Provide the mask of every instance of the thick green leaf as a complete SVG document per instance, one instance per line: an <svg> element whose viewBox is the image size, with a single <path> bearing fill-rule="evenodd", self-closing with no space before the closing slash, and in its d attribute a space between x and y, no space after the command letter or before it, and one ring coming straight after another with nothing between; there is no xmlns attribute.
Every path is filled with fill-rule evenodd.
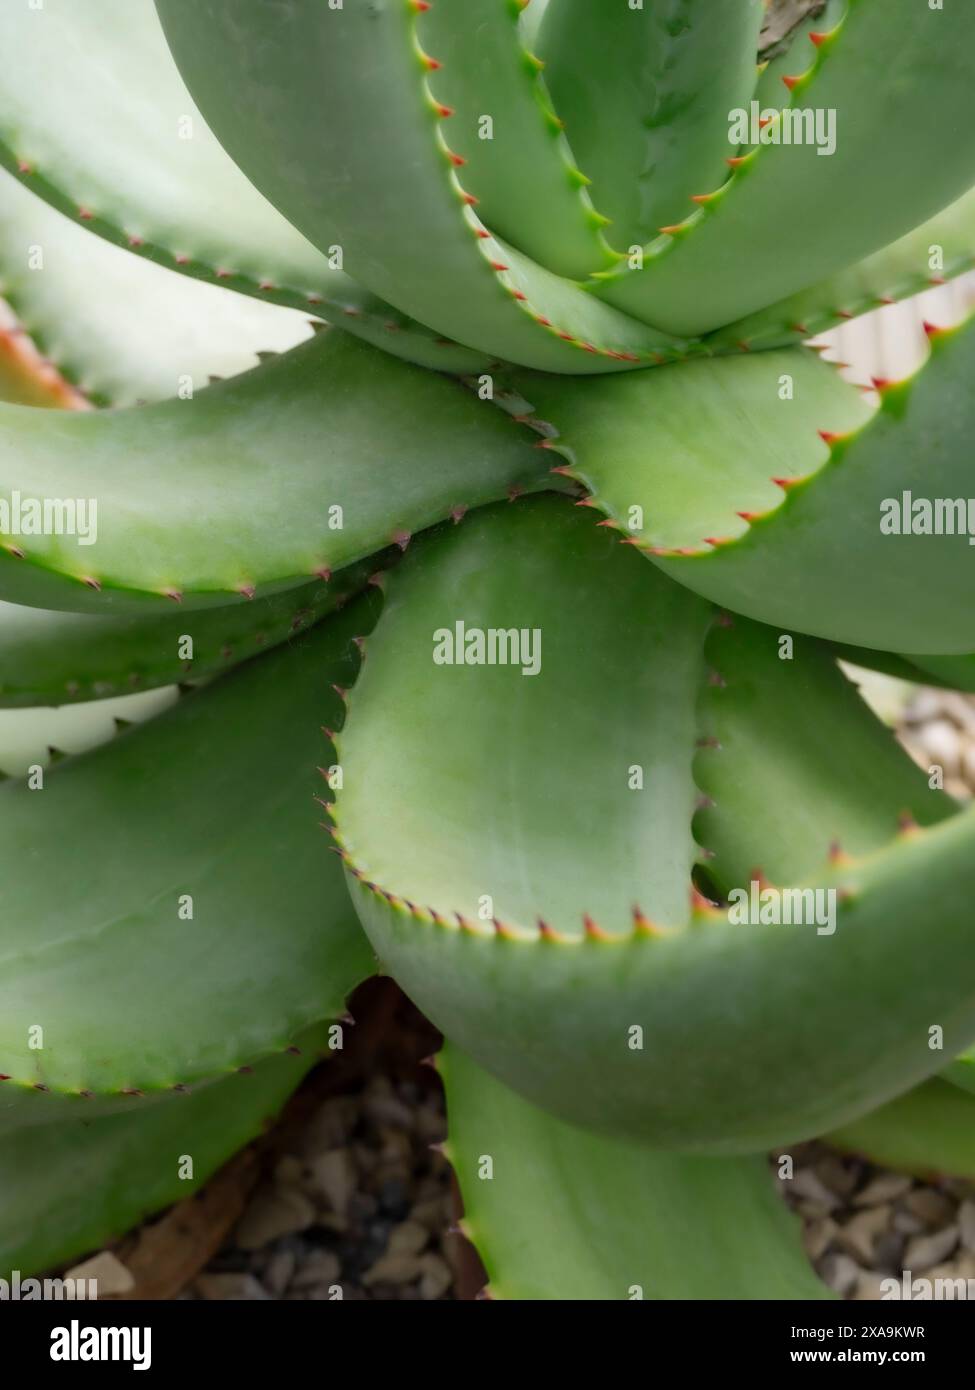
<svg viewBox="0 0 975 1390"><path fill-rule="evenodd" d="M798 883L813 874L831 852L861 856L883 847L896 836L900 818L907 817L922 825L936 825L958 809L949 796L930 789L926 776L897 743L891 731L876 718L838 668L832 650L817 641L730 617L711 631L706 649L711 676L700 706L702 745L695 764L695 779L707 799L694 824L698 841L708 852L704 867L721 892L748 884L754 873L775 883Z"/></svg>
<svg viewBox="0 0 975 1390"><path fill-rule="evenodd" d="M10 1279L16 1269L23 1278L69 1261L121 1234L162 1207L189 1197L238 1149L258 1135L326 1046L326 1029L320 1024L299 1036L300 1052L268 1058L248 1073L232 1076L134 1112L87 1120L76 1117L6 1135L0 1141L0 1186L5 1196L0 1208L0 1277ZM192 1159L192 1176L179 1175L186 1172L186 1158Z"/></svg>
<svg viewBox="0 0 975 1390"><path fill-rule="evenodd" d="M340 10L323 4L271 8L262 0L237 0L231 9L220 0L157 0L157 8L181 73L223 145L254 182L318 247L342 246L348 271L374 292L443 334L493 355L547 369L581 374L617 370L652 361L680 344L615 309L517 251L481 220L451 145L454 116L436 94L447 67L434 45L432 9L405 2L376 7L370 0L347 0ZM466 17L469 8L459 0L443 0Z"/></svg>
<svg viewBox="0 0 975 1390"><path fill-rule="evenodd" d="M846 16L819 47L807 70L799 72L789 100L783 85L782 106L808 113L800 122L821 121L815 140L804 129L801 143L767 144L753 151L705 205L647 247L642 268L611 273L602 293L608 301L676 335L687 336L712 331L830 276L893 241L958 198L975 182L975 145L966 137L975 117L975 93L969 59L975 37L975 8L952 4L936 10L916 0L847 0ZM767 129L782 131L793 118L779 114ZM829 112L835 114L834 149L827 142Z"/></svg>
<svg viewBox="0 0 975 1390"><path fill-rule="evenodd" d="M938 1077L895 1099L880 1109L824 1136L827 1142L843 1150L861 1154L882 1165L911 1172L927 1179L951 1175L975 1179L975 1098Z"/></svg>
<svg viewBox="0 0 975 1390"><path fill-rule="evenodd" d="M307 317L271 304L226 293L201 281L178 276L94 237L30 192L0 168L0 295L14 308L21 324L59 373L96 404L121 406L203 389L211 376L233 375L257 364L257 353L287 350L311 335Z"/></svg>
<svg viewBox="0 0 975 1390"><path fill-rule="evenodd" d="M14 781L0 785L0 836L4 910L0 933L0 1128L139 1108L175 1087L214 1078L283 1049L311 1022L341 1013L345 996L371 970L371 957L347 900L339 860L329 852L313 797L326 789L321 774L337 761L321 722L334 723L343 708L335 688L349 685L358 661L352 637L368 629L374 604L359 602L293 643L244 666L92 753L63 762L46 774L42 789Z"/></svg>
<svg viewBox="0 0 975 1390"><path fill-rule="evenodd" d="M452 513L542 482L545 468L527 433L453 380L403 363L339 333L329 332L250 373L207 389L191 400L174 400L128 411L69 413L0 406L0 499L21 497L20 516L31 499L92 499L98 510L76 511L76 535L7 535L0 540L0 596L13 602L88 612L163 611L177 598L185 608L222 605L291 588L367 556ZM92 515L98 523L95 543L86 544Z"/></svg>
<svg viewBox="0 0 975 1390"><path fill-rule="evenodd" d="M447 1091L449 1135L446 1151L455 1167L465 1205L464 1231L474 1242L489 1272L489 1296L504 1299L813 1299L830 1297L809 1268L800 1244L798 1223L777 1198L765 1158L715 1160L678 1156L596 1136L568 1126L532 1106L484 1072L452 1046L438 1058Z"/></svg>
<svg viewBox="0 0 975 1390"><path fill-rule="evenodd" d="M815 922L810 901L803 925L737 924L735 914L691 904L689 820L695 696L704 675L701 646L708 613L639 560L562 500L542 498L480 512L467 531L432 538L388 578L388 598L338 743L345 778L333 813L354 899L381 961L445 1034L506 1083L555 1114L602 1131L677 1149L723 1152L753 1150L815 1133L875 1106L936 1069L926 1030L938 1021L949 1056L975 1038L975 987L962 965L970 948L970 902L975 883L975 811L898 838L891 848L861 862L822 865L803 886L821 893ZM486 641L490 629L525 629L541 664L499 665L438 665L457 622Z"/></svg>
<svg viewBox="0 0 975 1390"><path fill-rule="evenodd" d="M448 371L478 371L485 358L443 340L359 287L335 265L336 257L316 250L258 193L223 151L185 87L168 52L152 0L48 0L40 7L5 3L0 14L0 52L17 55L0 73L0 164L65 215L117 245L173 270L269 301L321 315L397 355Z"/></svg>
<svg viewBox="0 0 975 1390"><path fill-rule="evenodd" d="M17 708L91 701L171 684L205 679L294 637L343 603L365 585L382 560L393 558L387 555L340 571L327 583L319 581L250 603L210 609L116 616L61 612L0 603L0 707Z"/></svg>
<svg viewBox="0 0 975 1390"><path fill-rule="evenodd" d="M975 648L975 611L965 597L973 591L972 553L968 528L970 388L975 362L975 319L961 328L932 334L932 360L914 378L881 390L881 409L873 414L831 368L796 350L687 364L590 384L585 392L571 393L557 377L518 375L517 387L549 425L550 444L569 460L563 471L587 485L593 501L623 533L674 578L724 606L758 620L849 644L897 652L968 654ZM903 530L904 497L927 505L934 527L940 506L956 534L890 533L891 515Z"/></svg>
<svg viewBox="0 0 975 1390"><path fill-rule="evenodd" d="M727 172L729 110L747 105L755 89L758 36L764 12L761 0L683 0L678 4L593 4L591 0L558 0L547 9L538 42L546 83L573 148L592 184L594 204L612 220L606 236L620 253L655 237L660 227L684 217L692 195L708 192Z"/></svg>
<svg viewBox="0 0 975 1390"><path fill-rule="evenodd" d="M728 326L707 338L708 347L717 352L773 348L809 338L881 306L907 298L972 269L975 264L975 189L971 189L955 202L894 243L826 279Z"/></svg>
<svg viewBox="0 0 975 1390"><path fill-rule="evenodd" d="M541 63L522 46L518 31L519 0L438 0L424 21L423 41L440 64L430 85L435 97L453 110L449 131L452 150L465 160L463 186L477 198L479 216L496 233L555 272L580 279L615 260L600 231L603 218L593 208L571 149L553 111L539 73Z"/></svg>

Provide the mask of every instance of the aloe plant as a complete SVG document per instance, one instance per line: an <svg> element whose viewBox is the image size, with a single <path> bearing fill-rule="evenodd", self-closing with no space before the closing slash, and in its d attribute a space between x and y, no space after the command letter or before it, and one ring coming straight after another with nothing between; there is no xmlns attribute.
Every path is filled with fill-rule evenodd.
<svg viewBox="0 0 975 1390"><path fill-rule="evenodd" d="M912 379L858 392L808 344L811 335L970 269L975 248L975 12L970 5L864 0L794 7L771 41L758 0L45 0L0 10L0 292L14 315L0 326L0 703L13 709L76 705L101 745L48 766L26 734L19 772L0 788L4 909L0 926L0 1263L27 1273L75 1256L194 1188L270 1116L316 1058L343 1046L345 998L374 970L389 972L443 1033L450 1156L493 1297L824 1297L768 1171L767 1151L817 1136L912 1170L975 1173L970 937L975 821L896 745L841 662L975 690L969 532L889 534L883 509L909 492L932 506L966 498L975 326L930 330L930 360ZM104 741L117 696L181 684L182 699Z"/></svg>

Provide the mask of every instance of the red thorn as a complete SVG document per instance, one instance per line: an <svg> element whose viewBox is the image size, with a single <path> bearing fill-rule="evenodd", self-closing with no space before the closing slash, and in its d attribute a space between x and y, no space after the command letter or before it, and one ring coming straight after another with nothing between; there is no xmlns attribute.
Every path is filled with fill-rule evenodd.
<svg viewBox="0 0 975 1390"><path fill-rule="evenodd" d="M552 327L551 321L547 318L541 315L536 315L535 318L536 322L545 327Z"/></svg>
<svg viewBox="0 0 975 1390"><path fill-rule="evenodd" d="M811 42L818 47L822 45L826 40L829 35L825 32L816 31L808 33L808 37Z"/></svg>
<svg viewBox="0 0 975 1390"><path fill-rule="evenodd" d="M703 895L693 883L690 890L690 901L692 909L701 910L712 910L716 908L717 904Z"/></svg>
<svg viewBox="0 0 975 1390"><path fill-rule="evenodd" d="M711 194L701 195L691 195L691 201L699 205L705 205L713 199L715 195L712 192Z"/></svg>
<svg viewBox="0 0 975 1390"><path fill-rule="evenodd" d="M783 84L791 91L798 85L801 80L801 76L783 76L782 79Z"/></svg>
<svg viewBox="0 0 975 1390"><path fill-rule="evenodd" d="M480 228L475 231L478 238L485 239L490 239L491 234L487 230Z"/></svg>
<svg viewBox="0 0 975 1390"><path fill-rule="evenodd" d="M450 514L451 519L454 524L458 524L464 517L468 508L464 505L457 505L451 509Z"/></svg>
<svg viewBox="0 0 975 1390"><path fill-rule="evenodd" d="M499 272L504 272L509 270L509 266L497 261L491 261L489 264L494 271Z"/></svg>
<svg viewBox="0 0 975 1390"><path fill-rule="evenodd" d="M449 158L451 163L456 167L461 167L465 165L467 161L461 156L453 152L449 152Z"/></svg>
<svg viewBox="0 0 975 1390"><path fill-rule="evenodd" d="M164 591L164 596L176 603L182 603L183 599L183 594L175 589L171 588Z"/></svg>
<svg viewBox="0 0 975 1390"><path fill-rule="evenodd" d="M748 523L751 524L759 519L762 515L762 513L751 511L738 511L736 514Z"/></svg>
<svg viewBox="0 0 975 1390"><path fill-rule="evenodd" d="M411 539L411 533L406 531L400 531L393 534L392 541L404 552L407 548Z"/></svg>
<svg viewBox="0 0 975 1390"><path fill-rule="evenodd" d="M882 392L890 388L893 383L889 378L871 377L871 381L875 389Z"/></svg>
<svg viewBox="0 0 975 1390"><path fill-rule="evenodd" d="M683 230L682 224L671 224L673 225L663 226L658 229L661 234L666 235L675 235Z"/></svg>
<svg viewBox="0 0 975 1390"><path fill-rule="evenodd" d="M441 118L446 118L451 117L454 113L454 109L441 103L436 103L435 105L437 112ZM455 156L451 157L456 159L460 157ZM461 160L461 164L467 161Z"/></svg>
<svg viewBox="0 0 975 1390"><path fill-rule="evenodd" d="M728 537L719 538L711 537L704 537L704 543L713 547L718 547L729 544L732 538Z"/></svg>
<svg viewBox="0 0 975 1390"><path fill-rule="evenodd" d="M86 586L97 592L100 592L102 587L100 581L92 577L84 577L83 582Z"/></svg>
<svg viewBox="0 0 975 1390"><path fill-rule="evenodd" d="M583 923L585 936L590 940L599 941L605 941L610 939L607 933L603 931L589 914L583 914Z"/></svg>
<svg viewBox="0 0 975 1390"><path fill-rule="evenodd" d="M770 480L783 490L787 491L796 485L800 480L796 478L790 478L774 477Z"/></svg>
<svg viewBox="0 0 975 1390"><path fill-rule="evenodd" d="M88 209L81 206L78 210L78 215L81 220L92 220L94 214Z"/></svg>
<svg viewBox="0 0 975 1390"><path fill-rule="evenodd" d="M250 584L240 585L237 592L248 600L253 600L256 591L254 586Z"/></svg>
<svg viewBox="0 0 975 1390"><path fill-rule="evenodd" d="M818 430L817 432L822 440L831 447L844 437L840 433L824 430Z"/></svg>
<svg viewBox="0 0 975 1390"><path fill-rule="evenodd" d="M25 161L18 161L18 171L23 175L30 175L33 171L32 166ZM5 1080L10 1078L1 1078Z"/></svg>
<svg viewBox="0 0 975 1390"><path fill-rule="evenodd" d="M332 575L332 570L324 566L314 570L314 576L326 582L330 582Z"/></svg>
<svg viewBox="0 0 975 1390"><path fill-rule="evenodd" d="M923 330L929 339L933 339L940 335L947 333L947 329L938 327L926 320L923 323Z"/></svg>
<svg viewBox="0 0 975 1390"><path fill-rule="evenodd" d="M728 157L725 162L732 168L736 169L745 164L748 160L748 156L738 156L734 157Z"/></svg>
<svg viewBox="0 0 975 1390"><path fill-rule="evenodd" d="M466 192L462 194L462 201L469 206L476 206L480 200L472 194ZM488 236L490 234L479 230L478 235Z"/></svg>

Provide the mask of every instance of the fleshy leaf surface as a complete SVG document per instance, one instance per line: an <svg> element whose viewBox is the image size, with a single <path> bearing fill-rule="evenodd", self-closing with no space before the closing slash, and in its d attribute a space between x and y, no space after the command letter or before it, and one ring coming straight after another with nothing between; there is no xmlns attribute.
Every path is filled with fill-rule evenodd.
<svg viewBox="0 0 975 1390"><path fill-rule="evenodd" d="M315 802L336 759L321 722L336 723L358 660L353 638L369 628L375 603L366 598L284 648L280 648L192 694L154 721L128 730L94 752L62 762L45 775L42 789L12 780L0 785L5 909L0 934L0 1129L137 1108L181 1086L215 1078L293 1045L296 1034L324 1016L342 1014L346 994L371 971L371 956L349 905L339 862L328 850ZM36 1025L43 1029L43 1048L30 1045Z"/></svg>
<svg viewBox="0 0 975 1390"><path fill-rule="evenodd" d="M798 1224L776 1195L765 1158L706 1159L673 1155L597 1136L567 1125L524 1101L451 1045L437 1058L447 1093L449 1137L445 1150L455 1168L466 1208L462 1228L476 1246L490 1275L488 1291L493 1299L669 1300L676 1299L823 1299L831 1296L809 1267L801 1247ZM482 1179L484 1155L492 1159L491 1181Z"/></svg>
<svg viewBox="0 0 975 1390"><path fill-rule="evenodd" d="M193 1195L235 1150L257 1137L325 1047L326 1029L318 1025L299 1036L300 1055L286 1053L261 1062L251 1072L218 1080L186 1094L165 1099L136 1113L118 1114L91 1120L74 1117L4 1135L0 1142L0 1182L5 1198L0 1210L0 1276L9 1280L16 1269L24 1279L82 1255L116 1237L165 1206ZM192 1178L180 1176L181 1156L193 1157Z"/></svg>
<svg viewBox="0 0 975 1390"><path fill-rule="evenodd" d="M221 142L255 184L318 247L342 246L347 270L376 294L448 337L495 356L540 368L582 374L620 370L659 360L664 352L681 352L682 344L592 296L575 283L521 253L481 220L473 193L464 184L463 156L450 145L453 110L435 95L447 63L433 47L431 6L394 3L377 9L369 0L347 0L340 11L321 5L270 8L261 0L237 0L232 10L218 0L186 5L177 0L157 0L157 8L180 71ZM456 0L444 0L459 13L468 11Z"/></svg>
<svg viewBox="0 0 975 1390"><path fill-rule="evenodd" d="M413 532L472 506L541 484L546 470L529 434L454 380L396 360L341 333L330 331L255 370L184 399L114 412L59 412L0 406L0 501L6 499L10 522L6 533L0 508L0 595L8 601L52 608L103 613L238 603L304 584L396 543L405 546ZM75 534L27 534L32 508L79 498L84 505L75 507Z"/></svg>
<svg viewBox="0 0 975 1390"><path fill-rule="evenodd" d="M965 134L975 118L975 94L968 61L975 35L975 9L957 5L936 10L912 0L847 0L846 14L793 75L782 89L782 106L761 135L767 141L745 157L726 182L699 193L714 196L647 247L641 268L609 273L602 295L616 306L680 337L710 332L796 292L879 250L957 199L975 182L975 147ZM911 169L911 197L903 197L904 169Z"/></svg>
<svg viewBox="0 0 975 1390"><path fill-rule="evenodd" d="M345 778L332 813L357 909L382 963L449 1038L526 1098L575 1123L668 1148L712 1152L752 1151L819 1132L878 1105L937 1069L926 1030L938 1018L950 1056L975 1037L975 989L960 965L968 950L975 812L899 836L891 846L861 861L825 864L767 907L710 907L691 891L689 817L697 793L691 774L708 612L640 570L641 560L561 499L538 498L480 512L463 538L453 531L431 539L388 577L388 596L337 744ZM447 655L490 658L492 630L519 645L518 664L449 664ZM634 1025L644 1030L642 1050L628 1045Z"/></svg>
<svg viewBox="0 0 975 1390"><path fill-rule="evenodd" d="M594 204L611 220L605 236L620 253L656 237L658 228L683 218L693 195L709 192L727 172L725 159L737 149L728 142L728 111L747 104L755 89L758 36L764 11L761 0L665 0L639 6L595 4L590 0L558 0L547 9L538 40L538 51L545 64L543 77L580 163L591 181Z"/></svg>
<svg viewBox="0 0 975 1390"><path fill-rule="evenodd" d="M721 605L760 621L849 644L897 652L968 655L975 647L975 615L964 597L972 591L969 455L971 400L967 385L975 368L975 318L955 330L930 330L931 359L905 383L880 383L880 410L872 411L834 369L802 349L687 364L592 383L585 393L570 393L557 377L517 375L517 388L546 426L547 444L567 460L561 471L582 482L620 533L674 578Z"/></svg>
<svg viewBox="0 0 975 1390"><path fill-rule="evenodd" d="M17 55L0 74L0 164L63 214L116 245L186 275L340 322L356 335L410 360L447 371L477 371L486 360L401 315L345 275L334 252L315 250L248 181L218 143L185 86L168 51L152 0L47 0L43 6L5 5L0 16L0 52Z"/></svg>

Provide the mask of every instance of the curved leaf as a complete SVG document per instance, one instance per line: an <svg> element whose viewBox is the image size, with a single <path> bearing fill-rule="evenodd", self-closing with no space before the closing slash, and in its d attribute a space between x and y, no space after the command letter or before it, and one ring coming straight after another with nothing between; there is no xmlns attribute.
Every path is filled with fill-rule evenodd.
<svg viewBox="0 0 975 1390"><path fill-rule="evenodd" d="M59 211L109 241L172 270L278 304L317 313L397 355L448 371L479 371L484 356L445 341L357 286L328 256L316 250L258 193L220 147L185 87L168 52L152 0L45 0L44 6L6 5L0 15L0 51L17 56L0 73L0 164Z"/></svg>
<svg viewBox="0 0 975 1390"><path fill-rule="evenodd" d="M69 1261L119 1235L156 1211L197 1191L226 1159L263 1130L325 1046L325 1028L318 1025L300 1036L300 1055L286 1054L265 1060L247 1074L229 1077L132 1113L85 1120L75 1117L6 1135L0 1141L0 1182L5 1196L0 1213L0 1277L10 1279L15 1269L24 1278ZM192 1178L180 1176L186 1157L192 1158Z"/></svg>
<svg viewBox="0 0 975 1390"><path fill-rule="evenodd" d="M313 798L336 757L320 726L342 710L336 687L347 686L357 666L352 639L372 622L370 603L357 603L294 643L243 667L93 752L62 763L45 776L43 788L9 781L0 786L0 813L4 910L0 936L0 1128L137 1109L177 1087L210 1079L285 1049L311 1022L341 1013L346 994L371 971L371 957L348 903L338 859L328 853Z"/></svg>
<svg viewBox="0 0 975 1390"><path fill-rule="evenodd" d="M433 47L431 6L402 3L377 8L367 0L347 0L341 10L319 5L274 9L259 0L238 0L231 10L219 0L202 0L191 7L175 0L157 0L157 8L179 68L221 142L254 182L318 247L341 246L350 272L377 294L444 334L496 356L543 368L580 374L618 370L653 361L681 344L606 304L517 251L482 221L463 179L462 156L450 146L453 113L436 95L438 82L446 79L446 60Z"/></svg>
<svg viewBox="0 0 975 1390"><path fill-rule="evenodd" d="M478 513L467 532L433 537L388 577L388 598L337 744L345 778L332 814L357 908L383 965L451 1040L521 1094L569 1121L668 1148L717 1152L753 1150L810 1135L870 1108L934 1071L940 1059L926 1045L931 1021L941 1023L949 1056L975 1038L975 987L961 965L969 948L970 897L975 881L975 811L927 831L913 831L867 861L824 864L807 879L797 926L705 906L689 890L691 761L698 728L692 706L704 674L701 649L708 613L562 501L541 498ZM518 665L440 665L458 621L465 623L462 654L490 654L489 631L528 630ZM630 1046L634 1027L642 1029L642 1048Z"/></svg>
<svg viewBox="0 0 975 1390"><path fill-rule="evenodd" d="M571 393L558 378L518 375L518 389L549 424L547 444L569 459L564 471L590 488L593 504L668 574L721 605L761 621L858 646L897 652L968 654L975 648L975 615L964 597L972 591L968 443L971 412L968 386L975 362L975 319L956 330L930 330L933 360L907 382L880 385L881 409L872 415L834 370L803 352L771 352L712 362L696 362L589 384L585 392ZM929 516L915 520L914 500ZM903 535L905 505L911 532Z"/></svg>
<svg viewBox="0 0 975 1390"><path fill-rule="evenodd" d="M431 7L423 25L423 39L440 64L430 82L433 95L453 111L449 127L452 150L464 160L463 186L476 197L480 217L496 233L555 272L580 279L615 260L600 231L603 218L594 209L572 151L561 130L561 122L552 109L539 73L542 63L521 45L518 28L519 0L443 0Z"/></svg>
<svg viewBox="0 0 975 1390"><path fill-rule="evenodd" d="M798 1224L777 1198L765 1158L715 1160L676 1156L590 1134L566 1125L532 1106L488 1075L451 1046L437 1058L447 1093L449 1137L445 1150L454 1165L466 1207L462 1228L476 1246L490 1275L489 1294L493 1299L824 1299L831 1296L811 1271L802 1250ZM485 1156L492 1161L490 1180L485 1179Z"/></svg>
<svg viewBox="0 0 975 1390"><path fill-rule="evenodd" d="M793 74L787 109L807 116L777 115L764 133L780 132L781 143L757 147L700 208L648 246L641 269L610 272L601 294L620 308L679 336L695 335L717 329L812 284L883 247L961 196L975 182L975 149L964 135L975 118L975 96L968 57L975 37L975 10L959 4L936 10L911 0L847 0L846 15L815 49L809 44L810 66ZM788 124L797 120L802 125L798 143ZM910 196L904 196L906 169L909 173ZM827 122L836 119L832 144Z"/></svg>
<svg viewBox="0 0 975 1390"><path fill-rule="evenodd" d="M89 402L117 407L203 389L211 376L232 375L257 365L258 354L287 350L311 335L309 319L275 305L226 293L201 281L175 275L92 236L37 197L0 168L0 293L13 307L22 326L65 380L73 383Z"/></svg>
<svg viewBox="0 0 975 1390"><path fill-rule="evenodd" d="M20 708L90 701L183 682L203 680L290 639L312 625L364 587L385 556L341 570L327 583L320 580L252 603L197 610L118 616L59 612L0 602L0 708Z"/></svg>
<svg viewBox="0 0 975 1390"><path fill-rule="evenodd" d="M764 11L761 0L678 0L678 4L593 4L591 0L558 0L547 9L538 42L546 83L580 164L591 180L595 205L612 221L605 235L621 253L656 236L658 228L684 217L691 196L709 191L727 172L729 111L749 103L755 87L758 38Z"/></svg>
<svg viewBox="0 0 975 1390"><path fill-rule="evenodd" d="M170 609L175 598L185 609L239 602L297 586L353 563L452 513L542 482L541 458L521 430L454 380L407 365L341 334L328 333L250 373L207 389L191 400L175 400L127 411L66 414L0 406L0 499L7 499L11 525L31 526L29 503L74 500L83 487L85 510L75 509L75 534L0 534L0 596L16 603L100 613Z"/></svg>
<svg viewBox="0 0 975 1390"><path fill-rule="evenodd" d="M864 1155L876 1163L910 1172L927 1179L952 1175L975 1179L975 1098L941 1079L935 1078L895 1099L880 1109L824 1136L826 1142L843 1150Z"/></svg>

